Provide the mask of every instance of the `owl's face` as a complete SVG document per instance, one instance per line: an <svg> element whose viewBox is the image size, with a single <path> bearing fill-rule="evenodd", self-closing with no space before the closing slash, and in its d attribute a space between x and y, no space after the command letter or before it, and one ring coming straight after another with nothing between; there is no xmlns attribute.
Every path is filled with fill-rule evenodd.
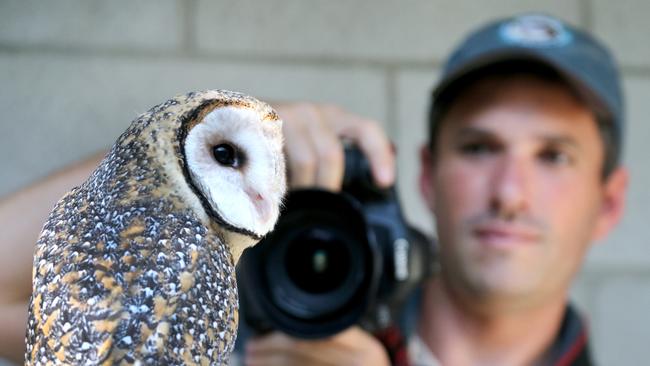
<svg viewBox="0 0 650 366"><path fill-rule="evenodd" d="M262 120L263 116L251 109L233 106L219 107L210 112L188 132L185 141L185 152L188 169L193 182L209 205L222 221L241 232L248 232L260 238L272 229L279 216L279 208L286 189L285 168L282 146L281 121Z"/></svg>

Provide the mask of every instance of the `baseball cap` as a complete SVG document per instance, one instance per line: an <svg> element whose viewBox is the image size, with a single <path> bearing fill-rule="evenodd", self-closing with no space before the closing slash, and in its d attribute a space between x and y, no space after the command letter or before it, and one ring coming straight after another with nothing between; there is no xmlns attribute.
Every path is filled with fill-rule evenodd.
<svg viewBox="0 0 650 366"><path fill-rule="evenodd" d="M610 124L611 137L617 161L620 154L624 119L624 106L619 73L616 62L606 46L589 34L570 25L557 18L544 14L528 13L492 22L472 32L453 52L444 66L441 78L433 92L433 108L436 108L436 102L443 93L466 75L492 65L513 60L530 61L546 66L554 70L570 84L587 103L599 118Z"/></svg>

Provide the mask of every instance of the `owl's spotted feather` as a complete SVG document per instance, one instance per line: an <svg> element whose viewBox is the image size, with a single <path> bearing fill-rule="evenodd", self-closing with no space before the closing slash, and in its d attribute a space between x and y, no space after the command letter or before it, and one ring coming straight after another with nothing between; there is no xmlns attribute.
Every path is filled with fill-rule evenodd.
<svg viewBox="0 0 650 366"><path fill-rule="evenodd" d="M226 364L234 343L237 320L237 296L234 265L243 246L254 242L271 227L261 224L253 212L245 223L231 220L236 208L220 206L219 187L206 187L200 180L207 171L196 168L187 160L185 139L195 126L206 123L209 114L224 108L236 113L241 109L251 121L225 133L217 126L206 137L206 144L229 140L232 133L259 136L258 141L237 141L247 153L249 143L260 144L247 157L252 160L261 159L265 165L252 165L260 176L273 180L271 191L247 177L252 173L214 165L227 177L222 187L243 185L240 197L249 197L252 191L276 209L285 186L279 119L268 105L246 96L228 91L209 91L179 96L153 108L134 121L87 181L63 197L55 207L45 225L37 244L33 272L33 291L28 324L26 362L30 364L71 364L98 365L142 363L147 364ZM222 185L216 178L209 183ZM258 207L259 203L252 203L247 206ZM223 121L210 121L215 125Z"/></svg>

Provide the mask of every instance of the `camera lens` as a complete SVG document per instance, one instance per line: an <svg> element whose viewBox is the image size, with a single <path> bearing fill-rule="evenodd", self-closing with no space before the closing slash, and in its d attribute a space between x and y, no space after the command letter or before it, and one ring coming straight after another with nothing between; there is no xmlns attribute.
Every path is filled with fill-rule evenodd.
<svg viewBox="0 0 650 366"><path fill-rule="evenodd" d="M378 280L382 264L379 260L379 250L373 237L368 235L366 222L358 202L347 196L319 190L303 190L290 193L281 218L273 232L254 247L246 250L240 261L238 279L244 316L261 328L278 329L300 338L315 338L336 333L357 322L365 312L378 287Z"/></svg>
<svg viewBox="0 0 650 366"><path fill-rule="evenodd" d="M308 213L295 217L288 217L287 221L302 220L307 216L310 220L297 226L289 225L292 229L288 231L282 227L275 233L280 237L276 244L274 250L270 252L265 266L266 278L269 284L270 294L277 307L288 314L305 319L313 319L333 316L351 302L370 275L363 269L368 269L369 261L367 244L363 244L362 237L345 227L342 221L334 215L318 213Z"/></svg>
<svg viewBox="0 0 650 366"><path fill-rule="evenodd" d="M350 270L350 252L347 245L330 230L316 227L303 232L296 237L286 252L285 259L287 273L292 282L299 288L304 291L315 294L330 292L341 286Z"/></svg>

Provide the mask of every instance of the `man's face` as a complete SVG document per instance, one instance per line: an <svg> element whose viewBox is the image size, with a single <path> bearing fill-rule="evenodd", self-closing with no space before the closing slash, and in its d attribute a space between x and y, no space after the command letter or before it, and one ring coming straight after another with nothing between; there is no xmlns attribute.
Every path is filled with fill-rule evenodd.
<svg viewBox="0 0 650 366"><path fill-rule="evenodd" d="M434 156L424 153L421 187L436 218L444 282L456 293L466 298L488 302L507 300L509 304L539 303L566 293L569 284L591 242L605 234L619 217L625 188L625 172L615 171L606 182L602 178L604 149L593 114L562 85L546 82L530 76L519 76L506 79L486 79L475 84L456 101L444 118L440 127ZM612 189L616 197L612 203Z"/></svg>

